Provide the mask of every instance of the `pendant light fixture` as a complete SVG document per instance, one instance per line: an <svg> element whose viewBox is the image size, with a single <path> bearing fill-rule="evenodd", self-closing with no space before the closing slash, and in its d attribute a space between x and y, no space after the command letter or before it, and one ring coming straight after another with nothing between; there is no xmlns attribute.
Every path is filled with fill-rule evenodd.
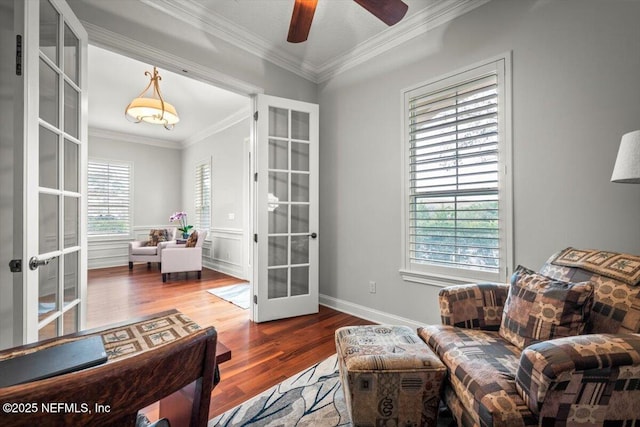
<svg viewBox="0 0 640 427"><path fill-rule="evenodd" d="M164 100L159 89L159 82L161 78L155 66L152 73L146 70L145 75L151 79L149 83L139 96L132 100L125 110L125 116L136 123L143 121L147 123L163 125L167 130L171 130L180 119L174 106ZM144 97L145 93L153 86L153 91L150 97Z"/></svg>

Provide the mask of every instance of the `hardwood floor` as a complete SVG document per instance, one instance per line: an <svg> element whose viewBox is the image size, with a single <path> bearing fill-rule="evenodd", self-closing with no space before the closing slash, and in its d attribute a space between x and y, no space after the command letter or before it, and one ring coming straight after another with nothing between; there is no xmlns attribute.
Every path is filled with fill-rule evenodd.
<svg viewBox="0 0 640 427"><path fill-rule="evenodd" d="M249 312L206 292L209 289L239 283L239 279L205 268L199 281L194 272L185 277L184 273L174 274L166 283L162 282L160 273L156 265L149 270L145 264L136 264L131 272L127 266L92 270L88 271L88 302L87 327L91 328L173 308L178 309L202 326L214 326L218 332L218 339L232 350L232 359L220 366L222 380L213 391L210 412L210 418L224 412L251 397L335 353L334 332L338 327L372 323L365 320L321 306L318 314L258 324L249 321Z"/></svg>

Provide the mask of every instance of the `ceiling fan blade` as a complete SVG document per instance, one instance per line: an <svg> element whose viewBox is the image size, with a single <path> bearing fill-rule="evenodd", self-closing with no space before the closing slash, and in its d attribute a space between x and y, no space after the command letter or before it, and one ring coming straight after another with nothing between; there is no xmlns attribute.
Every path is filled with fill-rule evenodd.
<svg viewBox="0 0 640 427"><path fill-rule="evenodd" d="M291 19L287 41L293 43L299 43L307 40L314 14L317 4L317 0L295 0L295 2Z"/></svg>
<svg viewBox="0 0 640 427"><path fill-rule="evenodd" d="M408 5L401 0L353 0L367 10L386 24L391 26L403 19L408 9Z"/></svg>

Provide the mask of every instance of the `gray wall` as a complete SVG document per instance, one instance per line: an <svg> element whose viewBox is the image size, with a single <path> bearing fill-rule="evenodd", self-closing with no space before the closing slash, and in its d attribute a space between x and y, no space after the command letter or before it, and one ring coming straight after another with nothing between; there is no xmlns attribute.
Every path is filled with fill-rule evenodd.
<svg viewBox="0 0 640 427"><path fill-rule="evenodd" d="M320 211L320 290L329 304L374 318L382 312L419 322L438 322L437 287L405 282L400 278L402 190L401 90L507 52L512 51L513 76L513 148L515 263L537 268L554 252L567 246L588 247L640 253L640 228L637 217L640 206L640 186L609 183L621 134L640 128L640 56L637 51L640 44L640 1L567 0L559 1L494 0L451 22L319 85L321 149ZM368 280L377 281L377 294L368 294Z"/></svg>
<svg viewBox="0 0 640 427"><path fill-rule="evenodd" d="M248 157L250 129L251 122L248 117L242 121L184 149L182 159L183 179L182 190L184 207L189 212L194 212L195 166L205 160L211 161L212 206L212 216L210 233L207 239L211 241L205 248L204 264L215 269L244 279L248 279L248 258L247 254L248 232L247 212L249 208L249 196L247 192L249 171Z"/></svg>
<svg viewBox="0 0 640 427"><path fill-rule="evenodd" d="M89 160L95 159L128 161L133 164L133 238L145 238L150 228L170 226L169 217L174 211L183 210L182 193L182 152L178 149L166 148L127 141L125 137L116 139L99 136L92 136L90 131L89 142ZM88 268L95 268L127 264L128 259L128 239L103 239L89 237Z"/></svg>

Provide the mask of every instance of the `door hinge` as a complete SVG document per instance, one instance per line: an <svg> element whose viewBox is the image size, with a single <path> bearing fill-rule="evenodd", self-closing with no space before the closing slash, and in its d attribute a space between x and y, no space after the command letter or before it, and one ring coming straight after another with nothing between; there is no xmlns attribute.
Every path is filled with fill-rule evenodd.
<svg viewBox="0 0 640 427"><path fill-rule="evenodd" d="M258 173L256 173L258 172L254 173L254 182L257 182L258 180Z"/></svg>
<svg viewBox="0 0 640 427"><path fill-rule="evenodd" d="M256 304L258 304L258 300L257 295L254 295L253 300L254 300L254 304L258 305Z"/></svg>
<svg viewBox="0 0 640 427"><path fill-rule="evenodd" d="M256 234L254 234L254 242L257 243L258 241L258 235Z"/></svg>
<svg viewBox="0 0 640 427"><path fill-rule="evenodd" d="M22 260L20 259L14 259L9 262L10 271L14 273L21 272L22 272Z"/></svg>
<svg viewBox="0 0 640 427"><path fill-rule="evenodd" d="M16 34L16 75L18 76L22 76L22 36L18 34L17 36Z"/></svg>
<svg viewBox="0 0 640 427"><path fill-rule="evenodd" d="M256 122L258 119L259 114L258 111L255 111L253 117Z"/></svg>

